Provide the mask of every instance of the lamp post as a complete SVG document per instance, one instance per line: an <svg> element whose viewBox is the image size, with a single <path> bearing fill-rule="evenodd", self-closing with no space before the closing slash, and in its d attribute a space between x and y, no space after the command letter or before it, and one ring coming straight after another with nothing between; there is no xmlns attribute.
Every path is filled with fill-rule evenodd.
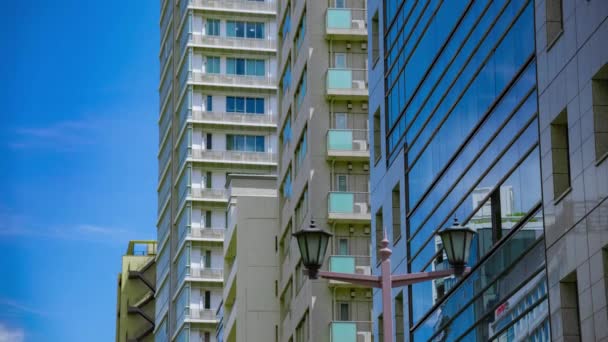
<svg viewBox="0 0 608 342"><path fill-rule="evenodd" d="M475 231L467 227L462 227L455 218L453 225L443 230L439 234L446 252L448 261L453 268L439 271L413 273L401 275L391 275L390 257L392 253L385 231L384 237L380 244L381 248L379 252L381 259L381 275L379 276L320 271L326 252L332 234L316 227L314 220L311 220L310 226L292 234L297 240L303 263L306 268L308 276L312 279L323 278L376 288L381 288L382 292L383 322L384 342L393 342L391 289L454 275L459 276L468 271L465 266L469 256L469 251Z"/></svg>

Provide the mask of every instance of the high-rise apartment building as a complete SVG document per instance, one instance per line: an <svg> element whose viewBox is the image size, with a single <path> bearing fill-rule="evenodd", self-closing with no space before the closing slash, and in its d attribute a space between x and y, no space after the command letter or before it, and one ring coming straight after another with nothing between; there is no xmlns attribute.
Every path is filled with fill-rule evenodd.
<svg viewBox="0 0 608 342"><path fill-rule="evenodd" d="M278 255L280 267L278 290L280 305L278 341L371 341L371 290L338 282L332 282L322 279L310 281L305 275L296 243L291 234L308 225L313 217L317 225L334 233L325 264L326 269L339 272L370 274L370 233L368 112L367 41L368 28L365 0L280 0L278 14L279 135L279 206Z"/></svg>
<svg viewBox="0 0 608 342"><path fill-rule="evenodd" d="M372 23L370 59L379 61L370 70L370 113L373 166L371 170L373 246L381 239L383 228L403 239L393 239L393 272L400 273L440 270L448 267L441 241L435 234L451 224L454 218L476 231L469 262L473 270L461 278L450 277L392 290L394 317L382 317L380 293L374 292L374 317L379 324L385 319L393 319L396 341L599 341L608 338L606 300L608 272L608 162L608 110L608 2L564 0L427 1L370 0L368 4ZM383 334L376 323L373 334L382 342Z"/></svg>
<svg viewBox="0 0 608 342"><path fill-rule="evenodd" d="M277 147L276 128L278 115L277 86L277 47L276 2L268 0L165 0L161 2L160 86L159 135L158 236L156 322L155 341L215 341L218 319L216 312L223 298L224 270L224 242L229 196L226 186L227 173L275 174L277 167Z"/></svg>
<svg viewBox="0 0 608 342"><path fill-rule="evenodd" d="M155 310L156 272L155 260L157 249L156 241L130 241L126 252L122 259L122 269L118 275L117 290L116 342L126 342L139 341L146 342L154 340L153 330L155 326L154 315Z"/></svg>

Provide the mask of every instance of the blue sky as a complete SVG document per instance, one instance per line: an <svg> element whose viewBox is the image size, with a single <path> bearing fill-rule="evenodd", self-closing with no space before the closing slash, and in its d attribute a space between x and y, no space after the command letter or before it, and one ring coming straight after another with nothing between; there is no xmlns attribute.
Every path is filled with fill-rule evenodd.
<svg viewBox="0 0 608 342"><path fill-rule="evenodd" d="M1 84L0 165L0 275L0 341L18 341L23 335L25 341L110 341L114 339L116 277L128 240L135 238L155 238L156 184L158 49L158 0L107 0L101 1L51 0L4 1L0 15Z"/></svg>

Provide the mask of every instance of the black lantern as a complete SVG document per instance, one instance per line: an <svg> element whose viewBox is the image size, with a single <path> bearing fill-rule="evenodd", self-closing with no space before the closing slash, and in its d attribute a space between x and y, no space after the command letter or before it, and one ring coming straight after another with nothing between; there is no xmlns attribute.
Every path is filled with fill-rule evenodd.
<svg viewBox="0 0 608 342"><path fill-rule="evenodd" d="M456 274L459 275L463 273L466 264L469 258L470 249L473 237L476 232L472 229L460 225L457 219L454 219L454 222L452 226L445 229L439 233L444 248L446 252L448 261L454 269Z"/></svg>
<svg viewBox="0 0 608 342"><path fill-rule="evenodd" d="M311 220L310 226L308 228L304 228L292 235L297 239L297 240L303 263L307 270L309 278L314 279L318 278L318 271L322 265L324 260L329 240L332 234L316 227L314 220Z"/></svg>

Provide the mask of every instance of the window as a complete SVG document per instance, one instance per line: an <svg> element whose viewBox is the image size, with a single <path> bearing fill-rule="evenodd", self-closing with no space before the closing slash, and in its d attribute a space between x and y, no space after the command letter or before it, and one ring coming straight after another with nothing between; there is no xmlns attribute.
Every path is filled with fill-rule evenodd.
<svg viewBox="0 0 608 342"><path fill-rule="evenodd" d="M264 23L256 22L227 21L226 24L227 36L230 37L242 38L259 39L264 39Z"/></svg>
<svg viewBox="0 0 608 342"><path fill-rule="evenodd" d="M206 58L206 73L211 74L219 74L220 72L220 57L208 56Z"/></svg>
<svg viewBox="0 0 608 342"><path fill-rule="evenodd" d="M563 29L562 6L562 0L546 0L546 21L547 41L547 45L551 46L561 33Z"/></svg>
<svg viewBox="0 0 608 342"><path fill-rule="evenodd" d="M210 250L206 250L205 252L204 259L204 267L207 268L211 268L212 260L212 255Z"/></svg>
<svg viewBox="0 0 608 342"><path fill-rule="evenodd" d="M297 88L296 91L295 98L296 96L296 110L300 111L299 110L305 97L307 90L307 77L306 68L305 68L300 78L300 80Z"/></svg>
<svg viewBox="0 0 608 342"><path fill-rule="evenodd" d="M265 152L265 136L239 135L227 134L226 139L227 139L226 144L227 150L232 151L258 152Z"/></svg>
<svg viewBox="0 0 608 342"><path fill-rule="evenodd" d="M395 342L405 342L404 314L403 299L403 292L400 292L395 298L395 309L394 313L395 319L395 331L396 337Z"/></svg>
<svg viewBox="0 0 608 342"><path fill-rule="evenodd" d="M392 225L393 243L396 243L401 237L400 211L401 203L400 185L399 183L393 188L392 195Z"/></svg>
<svg viewBox="0 0 608 342"><path fill-rule="evenodd" d="M306 33L306 13L305 11L302 15L302 19L301 19L296 32L295 37L295 41L296 51L300 52L299 51L301 46L304 40Z"/></svg>
<svg viewBox="0 0 608 342"><path fill-rule="evenodd" d="M307 152L307 127L304 127L303 132L295 151L295 167L296 173L298 172L306 156Z"/></svg>
<svg viewBox="0 0 608 342"><path fill-rule="evenodd" d="M291 170L289 166L285 176L285 177L281 186L282 194L284 198L291 198L292 192Z"/></svg>
<svg viewBox="0 0 608 342"><path fill-rule="evenodd" d="M292 139L291 120L290 113L289 113L282 129L281 132L280 138L283 145L284 145L288 144L291 140Z"/></svg>
<svg viewBox="0 0 608 342"><path fill-rule="evenodd" d="M346 0L335 0L335 7L338 8L346 8Z"/></svg>
<svg viewBox="0 0 608 342"><path fill-rule="evenodd" d="M305 188L297 204L295 209L296 227L300 227L308 211L308 192L307 188Z"/></svg>
<svg viewBox="0 0 608 342"><path fill-rule="evenodd" d="M372 19L372 33L371 37L372 49L372 61L373 65L375 65L379 59L379 41L380 37L378 12L376 11Z"/></svg>
<svg viewBox="0 0 608 342"><path fill-rule="evenodd" d="M376 214L375 217L375 224L376 252L376 263L380 265L381 259L380 253L381 247L381 241L383 240L384 236L383 225L383 221L382 208L380 208Z"/></svg>
<svg viewBox="0 0 608 342"><path fill-rule="evenodd" d="M349 255L349 248L348 239L346 238L339 238L338 241L338 255Z"/></svg>
<svg viewBox="0 0 608 342"><path fill-rule="evenodd" d="M220 20L216 19L207 19L206 24L206 35L211 36L219 36L220 34Z"/></svg>
<svg viewBox="0 0 608 342"><path fill-rule="evenodd" d="M208 189L212 188L212 173L208 171L205 174L203 181L204 188Z"/></svg>
<svg viewBox="0 0 608 342"><path fill-rule="evenodd" d="M347 67L346 58L346 53L335 53L334 56L334 67L337 68L341 68L343 69Z"/></svg>
<svg viewBox="0 0 608 342"><path fill-rule="evenodd" d="M264 114L265 110L265 98L240 97L228 96L226 98L226 112L231 113L259 114Z"/></svg>
<svg viewBox="0 0 608 342"><path fill-rule="evenodd" d="M204 332L204 342L211 342L210 332Z"/></svg>
<svg viewBox="0 0 608 342"><path fill-rule="evenodd" d="M212 97L211 95L207 95L206 98L206 108L205 108L207 112L212 112L213 110L213 104Z"/></svg>
<svg viewBox="0 0 608 342"><path fill-rule="evenodd" d="M592 81L594 124L595 143L596 155L596 161L602 161L608 154L608 63L598 72Z"/></svg>
<svg viewBox="0 0 608 342"><path fill-rule="evenodd" d="M206 136L206 142L205 149L208 150L212 150L212 144L213 138L212 140L212 135L211 133L207 133Z"/></svg>
<svg viewBox="0 0 608 342"><path fill-rule="evenodd" d="M554 199L558 200L564 193L570 189L570 174L569 157L568 134L568 128L567 111L565 110L560 113L550 125L551 135L552 170L554 190Z"/></svg>
<svg viewBox="0 0 608 342"><path fill-rule="evenodd" d="M295 271L296 295L297 294L298 294L305 282L305 277L303 271L303 265L301 260L296 266Z"/></svg>
<svg viewBox="0 0 608 342"><path fill-rule="evenodd" d="M291 64L288 62L281 78L281 87L283 94L287 93L291 86ZM289 56L287 60L290 60Z"/></svg>
<svg viewBox="0 0 608 342"><path fill-rule="evenodd" d="M209 291L205 291L204 294L204 308L206 309L210 309L211 307L211 292Z"/></svg>
<svg viewBox="0 0 608 342"><path fill-rule="evenodd" d="M350 321L350 304L346 302L339 302L338 305L338 320L341 321Z"/></svg>
<svg viewBox="0 0 608 342"><path fill-rule="evenodd" d="M211 228L212 222L212 212L210 211L206 211L204 215L204 228Z"/></svg>
<svg viewBox="0 0 608 342"><path fill-rule="evenodd" d="M341 129L343 130L348 129L348 118L346 113L336 113L335 116L335 129Z"/></svg>
<svg viewBox="0 0 608 342"><path fill-rule="evenodd" d="M231 58L227 58L226 63L226 73L230 75L236 75L259 76L265 76L265 61L257 59Z"/></svg>
<svg viewBox="0 0 608 342"><path fill-rule="evenodd" d="M373 120L373 134L374 158L376 164L381 158L381 143L382 139L381 134L381 127L380 108L374 113Z"/></svg>
<svg viewBox="0 0 608 342"><path fill-rule="evenodd" d="M308 342L308 311L307 311L304 315L300 322L298 324L296 328L296 334L295 332L296 337L295 341L298 342Z"/></svg>
<svg viewBox="0 0 608 342"><path fill-rule="evenodd" d="M288 3L285 11L285 15L279 31L280 33L280 39L282 43L284 40L289 34L291 27L291 13L290 4Z"/></svg>
<svg viewBox="0 0 608 342"><path fill-rule="evenodd" d="M347 192L348 190L348 175L346 174L336 174L336 187L335 191L342 192Z"/></svg>
<svg viewBox="0 0 608 342"><path fill-rule="evenodd" d="M377 320L378 336L378 342L383 342L384 338L383 337L383 314L379 315Z"/></svg>
<svg viewBox="0 0 608 342"><path fill-rule="evenodd" d="M561 315L562 322L570 322L570 324L562 324L561 329L562 336L566 336L578 339L581 337L580 330L580 310L578 300L579 296L576 270L561 280L559 284L559 292L560 296L559 301L560 306L559 311Z"/></svg>

